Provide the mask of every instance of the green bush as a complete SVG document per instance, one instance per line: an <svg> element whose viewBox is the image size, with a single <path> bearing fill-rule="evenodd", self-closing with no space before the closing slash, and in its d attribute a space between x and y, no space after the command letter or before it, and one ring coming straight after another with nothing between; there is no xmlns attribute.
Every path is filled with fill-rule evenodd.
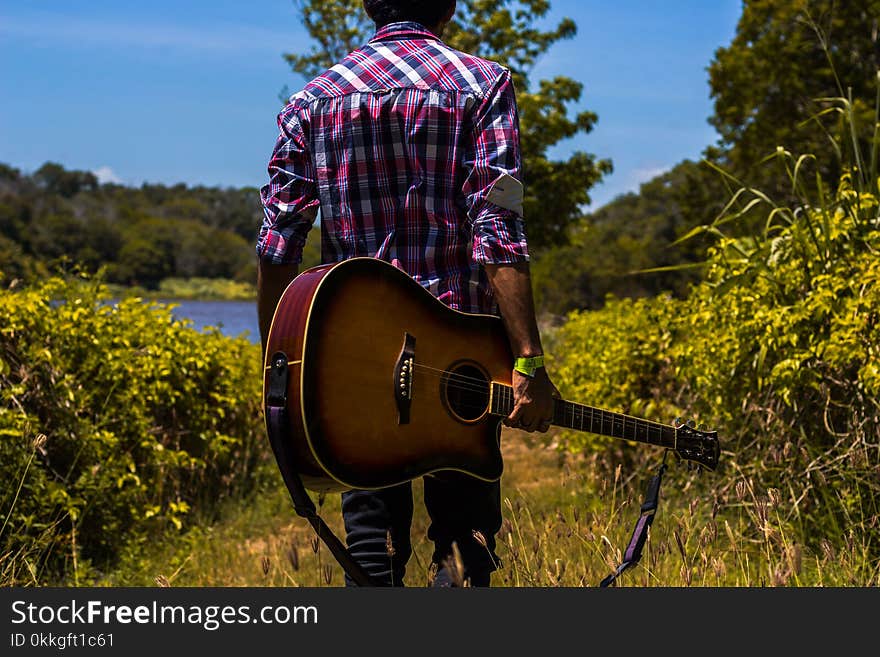
<svg viewBox="0 0 880 657"><path fill-rule="evenodd" d="M174 321L169 307L130 298L111 305L108 291L96 280L65 281L55 278L33 288L0 292L0 478L4 483L0 498L0 569L4 583L87 582L92 572L111 566L121 554L169 530L185 529L192 515L210 516L221 497L245 494L253 485L258 464L266 460L260 402L259 348L244 339L228 339L217 332L199 333L186 322Z"/></svg>
<svg viewBox="0 0 880 657"><path fill-rule="evenodd" d="M619 299L609 296L603 309L598 311L575 311L569 314L567 322L557 330L552 343L550 364L556 385L568 400L640 417L671 423L682 411L668 393L675 385L673 364L670 355L677 301L667 297L648 299ZM564 433L564 441L569 449L596 448L609 441L581 432Z"/></svg>
<svg viewBox="0 0 880 657"><path fill-rule="evenodd" d="M719 504L743 505L754 514L754 540L768 540L767 499L774 500L782 530L774 536L816 548L824 541L838 549L858 550L866 556L867 569L880 557L880 364L880 210L876 177L855 179L845 174L833 198L827 198L819 180L809 197L796 173L798 161L783 153L805 202L797 208L779 207L758 191L746 189L725 220L735 220L739 213L766 206L767 226L763 234L748 238L725 238L718 230L723 221L710 228L721 236L710 252L706 279L682 302L661 297L638 301L612 301L601 311L570 314L555 343L559 384L564 396L663 422L680 413L717 429L723 445L721 480L715 491ZM583 448L587 442L578 434L564 434L563 443L573 450Z"/></svg>

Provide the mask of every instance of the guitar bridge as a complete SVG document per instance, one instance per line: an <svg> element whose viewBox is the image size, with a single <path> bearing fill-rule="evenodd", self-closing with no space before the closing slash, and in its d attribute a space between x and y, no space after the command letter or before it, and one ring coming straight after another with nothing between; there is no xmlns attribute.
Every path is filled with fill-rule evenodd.
<svg viewBox="0 0 880 657"><path fill-rule="evenodd" d="M414 373L415 337L405 332L403 346L394 367L393 382L396 403L398 410L398 424L408 424L410 420L410 411L412 396L412 389Z"/></svg>

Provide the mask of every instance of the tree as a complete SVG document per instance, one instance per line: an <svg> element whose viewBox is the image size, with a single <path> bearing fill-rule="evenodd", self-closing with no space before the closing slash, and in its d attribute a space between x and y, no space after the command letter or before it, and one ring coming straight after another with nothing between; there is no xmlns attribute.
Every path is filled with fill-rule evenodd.
<svg viewBox="0 0 880 657"><path fill-rule="evenodd" d="M171 221L149 217L126 228L125 241L120 249L115 265L109 268L108 276L112 281L130 285L137 285L150 289L156 289L162 280L175 274L175 248L177 241L175 227Z"/></svg>
<svg viewBox="0 0 880 657"><path fill-rule="evenodd" d="M524 210L530 244L535 251L568 242L568 229L581 215L581 208L590 202L589 190L605 175L612 171L612 162L581 151L574 152L566 159L551 159L547 151L563 141L591 131L598 117L594 112L581 111L569 116L569 105L580 100L583 88L580 82L561 76L531 85L529 75L537 61L553 44L576 35L576 25L570 18L562 19L555 28L544 31L534 26L549 13L550 0L459 0L455 16L444 37L444 42L454 48L497 61L511 69L516 89L519 108L525 189ZM366 14L361 0L340 0L332 3L321 0L294 0L306 29L315 43L309 52L284 54L293 71L308 77L313 77L367 41L376 29Z"/></svg>
<svg viewBox="0 0 880 657"><path fill-rule="evenodd" d="M699 270L686 268L704 259L710 241L706 233L684 245L672 247L674 241L698 226L712 224L742 184L756 188L781 205L800 202L780 158L772 157L779 146L798 156L808 154L797 174L810 183L818 173L829 193L837 186L842 161L854 161L852 151L857 143L861 152L876 158L877 144L873 145L880 51L877 47L880 0L845 2L838 0L746 0L731 44L717 50L707 70L715 109L708 122L719 131L720 141L705 148L701 164L686 161L640 187L639 193L624 195L585 217L573 232L574 247L554 249L540 256L533 270L538 301L548 312L560 313L572 308L599 308L607 295L644 296L666 291L682 295ZM761 230L768 217L756 206L742 216L717 228L727 235L749 235ZM850 98L856 123L855 138L848 128L839 98ZM665 271L635 275L630 272L665 267ZM869 162L861 161L862 176L872 169ZM724 177L706 162L735 176Z"/></svg>
<svg viewBox="0 0 880 657"><path fill-rule="evenodd" d="M83 190L90 191L95 191L98 186L97 176L89 172L75 171L67 171L59 164L52 162L47 162L34 173L33 178L37 184L51 194L57 194L68 199Z"/></svg>
<svg viewBox="0 0 880 657"><path fill-rule="evenodd" d="M708 121L719 131L721 148L727 168L750 184L773 194L786 193L787 179L778 167L759 166L760 161L781 146L797 155L810 153L817 156L818 170L829 186L836 185L840 172L836 150L852 148L852 140L841 132L839 114L831 112L816 116L830 105L818 99L851 96L865 128L862 141L870 140L874 130L873 109L876 97L880 56L878 49L878 21L880 17L880 0L849 2L842 0L745 0L735 37L729 46L718 49L708 69L715 113Z"/></svg>
<svg viewBox="0 0 880 657"><path fill-rule="evenodd" d="M71 264L92 273L105 266L109 282L141 285L154 289L168 276L222 277L253 281L255 276L254 243L262 215L258 191L254 187L232 188L144 185L139 188L113 184L99 184L92 173L67 169L48 161L30 176L0 162L0 277L4 282L36 275L60 265L68 268Z"/></svg>

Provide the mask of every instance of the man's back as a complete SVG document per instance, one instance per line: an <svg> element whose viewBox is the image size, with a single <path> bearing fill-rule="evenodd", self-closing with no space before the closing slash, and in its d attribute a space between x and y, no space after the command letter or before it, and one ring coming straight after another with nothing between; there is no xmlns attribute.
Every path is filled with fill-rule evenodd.
<svg viewBox="0 0 880 657"><path fill-rule="evenodd" d="M264 206L283 215L294 209L320 204L323 262L333 262L357 256L376 256L396 263L443 302L465 312L493 312L492 290L479 264L520 262L529 259L521 216L521 167L515 97L509 71L497 64L450 48L418 23L394 23L379 30L371 41L310 82L278 115L282 133L269 169L278 161L277 175L263 190ZM280 163L290 159L290 149L301 150L309 166L290 176ZM284 241L304 242L307 225L292 225L288 235L281 219L276 231ZM265 228L261 240L265 252L272 253L274 234Z"/></svg>

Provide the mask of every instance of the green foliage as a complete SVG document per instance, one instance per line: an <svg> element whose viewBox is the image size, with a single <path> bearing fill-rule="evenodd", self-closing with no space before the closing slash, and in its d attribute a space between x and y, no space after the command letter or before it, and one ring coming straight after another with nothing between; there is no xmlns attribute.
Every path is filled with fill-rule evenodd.
<svg viewBox="0 0 880 657"><path fill-rule="evenodd" d="M639 192L626 194L588 215L571 230L570 244L548 249L538 255L532 266L536 303L542 312L560 316L575 309L597 309L603 306L607 296L637 298L669 293L680 299L688 295L690 286L703 275L699 265L705 258L705 250L710 240L691 240L679 246L675 241L692 230L695 225L711 222L723 209L724 186L720 175L704 164L686 160L667 172L641 185Z"/></svg>
<svg viewBox="0 0 880 657"><path fill-rule="evenodd" d="M540 253L533 270L539 305L548 313L561 314L570 310L601 307L607 294L623 297L651 296L667 292L682 298L702 273L693 266L705 259L709 240L676 242L695 226L711 223L723 211L725 202L741 185L756 188L784 203L797 204L798 197L781 162L773 155L778 147L815 156L801 164L801 176L819 174L832 195L846 161L856 164L856 152L868 153L877 148L872 108L877 94L878 52L876 41L880 1L845 3L832 0L747 0L743 9L733 41L717 50L708 70L715 105L709 121L722 137L717 145L707 146L699 164L688 160L641 186L637 194L625 194L586 216L572 228L570 244ZM742 236L761 232L765 218L755 207L727 229ZM737 178L732 182L712 169L720 167ZM843 113L838 98L848 98L849 110Z"/></svg>
<svg viewBox="0 0 880 657"><path fill-rule="evenodd" d="M157 297L167 299L229 300L254 301L256 297L256 286L246 282L196 277L189 279L168 278L162 281L156 293Z"/></svg>
<svg viewBox="0 0 880 657"><path fill-rule="evenodd" d="M549 12L550 2L544 0L459 0L453 21L444 34L444 42L457 49L500 62L511 69L517 90L525 187L524 209L530 244L535 251L567 242L568 228L580 215L580 208L590 202L589 189L612 170L611 161L578 151L563 159L552 159L547 151L566 140L591 131L597 119L596 113L584 110L569 117L569 105L580 101L583 85L573 79L561 76L532 85L528 77L538 59L560 40L574 38L577 26L570 18L563 19L552 29L542 30L537 27ZM316 45L307 54L285 54L294 71L312 78L367 41L376 29L359 0L329 3L318 0L296 0L303 23Z"/></svg>
<svg viewBox="0 0 880 657"><path fill-rule="evenodd" d="M294 4L308 33L317 43L306 54L285 53L284 57L294 71L309 77L316 77L328 67L362 45L375 26L364 10L362 0L340 0L331 3L308 0L294 0ZM282 92L282 100L286 100L287 90Z"/></svg>
<svg viewBox="0 0 880 657"><path fill-rule="evenodd" d="M658 421L670 422L672 414L692 417L718 429L723 444L722 471L740 478L735 500L729 484L718 494L718 503L752 501L754 539L781 550L781 534L817 551L824 540L836 550L856 546L866 554L868 570L880 556L876 530L880 517L880 424L876 418L880 399L878 308L880 283L880 210L876 155L857 158L864 166L844 173L833 195L828 193L821 176L803 179L807 159L780 150L778 158L799 204L778 203L758 189L741 187L717 220L693 233L714 236L704 279L684 301L660 297L635 303L614 301L597 313L574 313L561 331L558 349L562 387L599 405L629 406ZM731 225L756 213L764 215L764 231L748 237L737 236ZM769 530L766 496L775 502L781 531ZM570 447L583 446L576 437L567 437ZM643 381L652 383L647 392L639 387ZM844 113L852 108L839 98ZM658 399L667 399L668 408L657 404Z"/></svg>
<svg viewBox="0 0 880 657"><path fill-rule="evenodd" d="M735 36L729 46L717 50L708 70L715 111L709 121L720 133L725 166L736 175L777 198L787 191L787 178L780 167L763 167L759 165L778 145L797 153L811 153L817 157L815 164L827 185L835 184L841 172L840 160L834 157L835 149L848 147L839 115L826 113L827 99L850 96L857 103L854 114L862 142L869 142L873 127L871 114L880 62L877 39L880 4L877 0L842 2L835 0L745 0Z"/></svg>
<svg viewBox="0 0 880 657"><path fill-rule="evenodd" d="M83 583L114 564L122 551L129 552L167 532L185 529L194 513L209 518L222 498L241 495L252 487L257 466L266 460L260 405L259 349L246 340L225 338L217 332L201 333L172 317L170 307L130 298L111 305L107 290L94 279L66 282L53 277L36 287L0 292L0 478L5 482L0 500L0 560L4 583Z"/></svg>
<svg viewBox="0 0 880 657"><path fill-rule="evenodd" d="M548 367L553 374L554 381L565 398L640 417L655 418L677 417L682 412L666 394L676 383L675 370L670 355L675 301L665 297L654 299L618 299L609 296L608 303L602 311L575 311L569 314L566 323L554 334ZM610 440L579 432L565 433L563 439L570 451L607 444Z"/></svg>
<svg viewBox="0 0 880 657"><path fill-rule="evenodd" d="M35 172L33 178L38 187L45 190L49 194L56 194L62 197L69 198L84 190L93 191L98 188L98 181L95 175L89 172L67 171L59 163L47 162Z"/></svg>

